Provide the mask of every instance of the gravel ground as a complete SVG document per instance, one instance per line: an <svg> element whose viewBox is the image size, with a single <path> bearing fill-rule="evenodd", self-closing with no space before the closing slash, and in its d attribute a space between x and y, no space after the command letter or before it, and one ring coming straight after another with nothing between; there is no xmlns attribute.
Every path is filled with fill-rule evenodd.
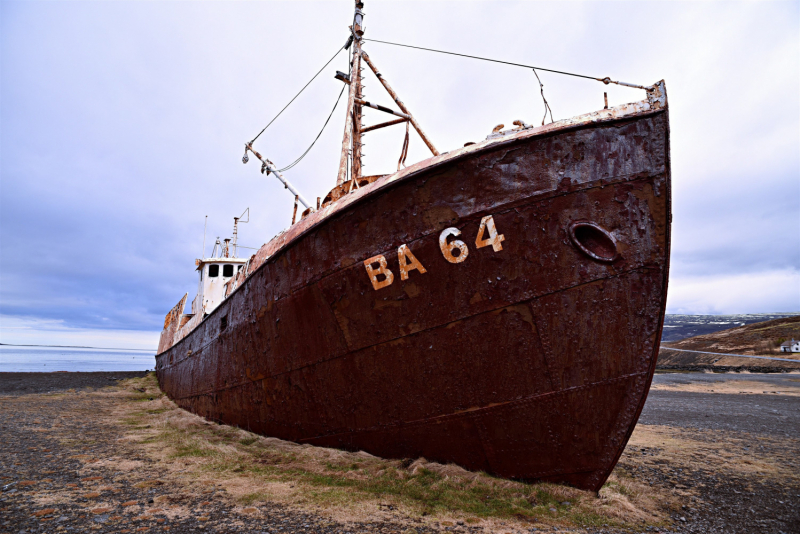
<svg viewBox="0 0 800 534"><path fill-rule="evenodd" d="M145 376L148 372L142 371L129 371L125 372L21 372L17 373L9 372L0 372L0 396L58 392L73 389L97 389L113 384L120 380Z"/></svg>
<svg viewBox="0 0 800 534"><path fill-rule="evenodd" d="M96 423L92 416L107 411L104 406L87 406L84 396L25 395L0 405L0 478L0 532L16 533L47 532L207 532L287 533L292 532L342 533L349 532L406 532L409 526L386 523L337 524L317 515L292 510L278 504L259 505L257 509L242 508L225 495L224 489L216 485L200 489L178 487L162 482L155 464L146 457L137 455L135 448L115 445L122 433L109 433L109 427ZM111 456L136 465L135 474L105 469L102 460ZM172 518L167 505L178 503L194 511L190 517ZM64 389L75 387L76 377L69 377ZM421 527L420 533L433 531ZM131 484L132 477L142 482Z"/></svg>
<svg viewBox="0 0 800 534"><path fill-rule="evenodd" d="M743 395L716 393L701 393L686 391L669 391L651 390L645 407L639 419L639 424L665 425L706 430L720 430L737 433L748 433L754 436L773 436L800 439L800 396L778 395ZM722 374L698 373L694 374L671 374L654 376L653 386L670 385L714 384L728 381L751 382L756 376L758 382L768 383L787 390L800 388L800 374L766 374L762 375L746 374Z"/></svg>
<svg viewBox="0 0 800 534"><path fill-rule="evenodd" d="M400 522L382 519L370 522L338 523L320 515L267 502L247 509L228 496L220 484L201 486L160 481L157 466L133 446L118 443L124 429L114 429L98 421L108 407L86 402L92 398L78 394L54 395L49 392L98 387L115 383L111 380L143 373L0 373L0 532L175 532L360 533L487 532L482 526L433 524L411 519ZM683 507L673 513L674 525L669 531L696 533L800 533L800 484L798 478L800 423L800 395L741 395L653 390L650 395L636 431L617 468L633 478L682 494ZM722 464L669 452L658 444L638 446L652 430L673 432L676 438L701 442L724 452ZM791 375L697 375L656 375L654 385L689 385L696 380L782 380L780 388L800 388L800 383ZM757 475L736 465L751 461L767 460L780 466L775 476ZM533 526L511 525L495 532L538 531ZM191 513L178 515L171 512L177 503ZM114 470L127 463L133 466L129 471ZM105 458L115 457L114 463L106 465ZM575 532L611 532L589 529ZM641 532L659 531L651 527Z"/></svg>
<svg viewBox="0 0 800 534"><path fill-rule="evenodd" d="M661 425L684 431L695 440L708 440L721 445L732 459L730 469L723 472L701 462L687 462L683 465L658 464L658 460L647 462L648 451L626 451L618 465L638 476L666 486L694 488L697 494L674 517L685 532L700 533L800 533L800 485L797 480L800 469L800 396L773 394L730 394L651 390L637 428L653 425ZM800 387L800 376L795 374L725 374L694 373L690 374L656 374L652 385L684 386L714 384L732 381L767 383L782 389L798 391ZM735 462L755 460L760 458L772 459L788 478L755 476L745 473L736 474Z"/></svg>

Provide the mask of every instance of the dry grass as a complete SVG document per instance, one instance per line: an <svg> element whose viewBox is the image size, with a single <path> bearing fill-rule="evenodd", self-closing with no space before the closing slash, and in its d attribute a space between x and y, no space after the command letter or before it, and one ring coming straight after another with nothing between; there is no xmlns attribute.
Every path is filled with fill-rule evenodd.
<svg viewBox="0 0 800 534"><path fill-rule="evenodd" d="M754 438L745 434L738 435L727 431L700 430L658 425L638 425L629 442L628 449L634 451L643 449L651 453L646 457L633 452L624 456L627 464L651 464L668 465L675 469L712 472L722 479L737 479L744 477L753 480L766 480L782 485L797 486L800 482L800 474L786 465L795 459L800 440L761 436ZM680 498L692 495L695 491L688 488L676 488L675 495Z"/></svg>
<svg viewBox="0 0 800 534"><path fill-rule="evenodd" d="M155 463L159 480L144 480L143 484L176 483L197 488L214 487L238 501L242 513L254 513L261 502L281 502L296 508L319 513L338 521L361 521L381 519L421 521L442 526L460 521L504 532L526 529L533 525L565 527L666 525L674 497L666 492L637 482L617 469L598 495L555 484L526 484L468 471L454 465L443 465L420 459L403 461L381 459L363 452L350 452L298 444L256 435L237 428L211 423L179 408L159 391L153 375L145 378L128 380L118 387L88 394L95 397L105 397L113 407L105 422L116 427L124 426L124 436L120 441ZM134 472L138 463L111 458L98 462L119 471Z"/></svg>

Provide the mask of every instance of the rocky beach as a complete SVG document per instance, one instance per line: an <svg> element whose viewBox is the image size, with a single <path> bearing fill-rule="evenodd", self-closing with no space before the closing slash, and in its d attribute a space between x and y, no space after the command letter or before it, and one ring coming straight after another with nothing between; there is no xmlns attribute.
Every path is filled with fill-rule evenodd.
<svg viewBox="0 0 800 534"><path fill-rule="evenodd" d="M800 478L797 460L800 449L800 374L657 374L642 416L614 473L598 495L559 486L511 482L421 460L389 461L366 455L292 444L208 422L176 408L158 389L153 376L132 377L119 373L55 373L32 380L7 372L0 377L0 477L0 532L306 532L310 533L535 532L751 532L788 533L800 530Z"/></svg>

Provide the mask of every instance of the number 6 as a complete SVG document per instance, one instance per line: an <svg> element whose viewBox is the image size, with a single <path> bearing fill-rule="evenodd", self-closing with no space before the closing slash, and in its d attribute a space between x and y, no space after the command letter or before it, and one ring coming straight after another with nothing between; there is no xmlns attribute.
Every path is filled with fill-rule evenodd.
<svg viewBox="0 0 800 534"><path fill-rule="evenodd" d="M461 234L460 230L454 227L450 227L441 232L439 239L439 245L443 255L446 260L451 263L462 263L467 257L469 252L466 244L462 241L455 239L448 244L447 239L450 236L458 236ZM459 251L458 255L453 254L457 248Z"/></svg>

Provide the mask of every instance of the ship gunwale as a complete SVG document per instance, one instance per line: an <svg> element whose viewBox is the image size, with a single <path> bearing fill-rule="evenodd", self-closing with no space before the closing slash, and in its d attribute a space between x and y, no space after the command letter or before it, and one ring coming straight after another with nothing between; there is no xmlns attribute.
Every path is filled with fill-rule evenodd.
<svg viewBox="0 0 800 534"><path fill-rule="evenodd" d="M278 234L260 248L259 252L281 238L286 239L276 247L254 271L248 273L243 281L213 310L209 313L190 331L185 336L162 352L156 355L157 359L179 345L196 331L206 320L215 315L233 295L246 285L254 274L276 259L292 245L334 216L349 208L354 207L405 182L414 178L421 173L455 163L464 158L537 138L543 139L564 133L617 123L625 123L669 111L666 105L654 109L647 100L589 113L543 126L527 129L501 137L490 139L425 159L397 172L381 178L333 202L324 208L309 215L287 230ZM604 179L600 184L578 189L590 189L607 185ZM551 195L552 199L567 193ZM550 198L543 195L537 198Z"/></svg>

